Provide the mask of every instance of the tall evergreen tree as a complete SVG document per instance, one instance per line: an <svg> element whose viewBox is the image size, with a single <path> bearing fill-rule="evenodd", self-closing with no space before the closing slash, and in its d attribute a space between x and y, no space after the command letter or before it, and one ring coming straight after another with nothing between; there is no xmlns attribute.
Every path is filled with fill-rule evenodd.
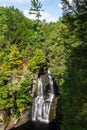
<svg viewBox="0 0 87 130"><path fill-rule="evenodd" d="M40 3L39 0L31 0L31 5L30 12L28 13L33 14L35 14L38 21L39 21L39 19L41 16L41 11L44 11L41 9L42 7L41 1Z"/></svg>

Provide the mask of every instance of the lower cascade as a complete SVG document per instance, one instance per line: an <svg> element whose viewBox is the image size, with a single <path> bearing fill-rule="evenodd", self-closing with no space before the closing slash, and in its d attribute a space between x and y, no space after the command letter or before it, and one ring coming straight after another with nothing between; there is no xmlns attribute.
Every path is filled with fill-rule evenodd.
<svg viewBox="0 0 87 130"><path fill-rule="evenodd" d="M41 77L38 78L38 93L36 98L35 96L32 106L32 120L34 121L38 121L48 123L50 121L49 117L52 104L54 97L54 90L53 86L54 88L53 82L50 71L49 69L47 73L49 85L48 90L47 89L45 93L44 90L44 85L42 81L43 78Z"/></svg>

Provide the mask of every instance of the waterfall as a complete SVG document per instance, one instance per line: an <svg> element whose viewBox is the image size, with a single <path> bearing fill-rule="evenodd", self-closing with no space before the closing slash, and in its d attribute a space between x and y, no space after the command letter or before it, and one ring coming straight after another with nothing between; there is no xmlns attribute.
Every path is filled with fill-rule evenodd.
<svg viewBox="0 0 87 130"><path fill-rule="evenodd" d="M32 106L32 120L35 121L45 122L48 123L49 122L49 118L51 107L54 97L54 87L53 89L54 85L53 87L53 81L51 75L50 70L48 70L47 75L48 75L49 87L49 92L48 90L47 95L45 94L44 89L43 82L42 81L42 77L39 77L38 80L38 94L36 98L35 96Z"/></svg>

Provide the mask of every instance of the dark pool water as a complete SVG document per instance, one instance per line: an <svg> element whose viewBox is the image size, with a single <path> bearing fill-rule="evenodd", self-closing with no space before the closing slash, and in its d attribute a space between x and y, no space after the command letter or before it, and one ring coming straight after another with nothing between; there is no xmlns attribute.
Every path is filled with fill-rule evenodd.
<svg viewBox="0 0 87 130"><path fill-rule="evenodd" d="M15 128L10 129L13 130L60 130L58 126L58 123L54 122L47 123L35 122L31 122L33 121L29 122L28 122L25 124Z"/></svg>
<svg viewBox="0 0 87 130"><path fill-rule="evenodd" d="M57 128L57 124L52 122L53 123L49 123L45 124L47 123L36 122L32 122L32 128L31 126L32 129L30 130L59 130Z"/></svg>

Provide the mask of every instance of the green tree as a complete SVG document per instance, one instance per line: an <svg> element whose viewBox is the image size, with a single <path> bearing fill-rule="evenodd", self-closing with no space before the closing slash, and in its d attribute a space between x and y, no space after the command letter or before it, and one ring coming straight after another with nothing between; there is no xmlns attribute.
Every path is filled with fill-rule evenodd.
<svg viewBox="0 0 87 130"><path fill-rule="evenodd" d="M22 58L20 53L16 45L12 45L10 49L10 52L8 56L9 60L9 63L12 69L13 68L14 69L19 67L22 63Z"/></svg>
<svg viewBox="0 0 87 130"><path fill-rule="evenodd" d="M4 111L8 109L10 110L11 107L13 107L13 100L11 96L10 94L9 96L9 92L8 89L6 85L2 85L4 86L0 86L0 110L4 110Z"/></svg>
<svg viewBox="0 0 87 130"><path fill-rule="evenodd" d="M24 111L28 110L32 107L30 107L32 102L32 99L30 94L32 81L33 80L33 76L31 75L29 71L27 71L24 75L24 76L25 77L21 78L20 83L20 89L17 93L17 100L16 101L18 108L20 112L20 113Z"/></svg>
<svg viewBox="0 0 87 130"><path fill-rule="evenodd" d="M61 92L62 98L63 122L62 129L65 130L83 130L87 129L86 120L86 114L85 107L87 102L86 100L87 98L86 93L84 93L83 91L84 89L87 93L86 85L87 80L85 79L87 71L86 73L87 60L86 62L87 56L87 43L86 45L87 37L87 17L86 19L87 11L87 4L86 0L73 0L72 3L67 0L62 0L63 2L63 15L64 13L63 19L63 23L67 26L68 34L66 38L65 36L65 44L66 42L68 46L67 46L71 53L69 55L66 63L67 69L65 72L64 79L64 83L63 81ZM84 121L83 119L84 116Z"/></svg>
<svg viewBox="0 0 87 130"><path fill-rule="evenodd" d="M63 12L66 22L68 22L68 23L70 27L71 33L74 29L75 32L74 32L78 37L79 39L85 42L87 41L87 28L86 30L87 26L87 16L86 18L87 12L87 1L85 0L72 0L72 2L70 2L67 0L62 0L63 8Z"/></svg>
<svg viewBox="0 0 87 130"><path fill-rule="evenodd" d="M44 11L41 9L42 7L41 1L40 3L39 0L31 0L31 5L30 12L28 13L33 14L35 14L38 21L39 21L39 19L41 16L41 11Z"/></svg>
<svg viewBox="0 0 87 130"><path fill-rule="evenodd" d="M46 64L46 58L44 53L43 50L39 49L36 49L33 56L29 62L29 70L31 70L31 72L35 72L41 68Z"/></svg>

